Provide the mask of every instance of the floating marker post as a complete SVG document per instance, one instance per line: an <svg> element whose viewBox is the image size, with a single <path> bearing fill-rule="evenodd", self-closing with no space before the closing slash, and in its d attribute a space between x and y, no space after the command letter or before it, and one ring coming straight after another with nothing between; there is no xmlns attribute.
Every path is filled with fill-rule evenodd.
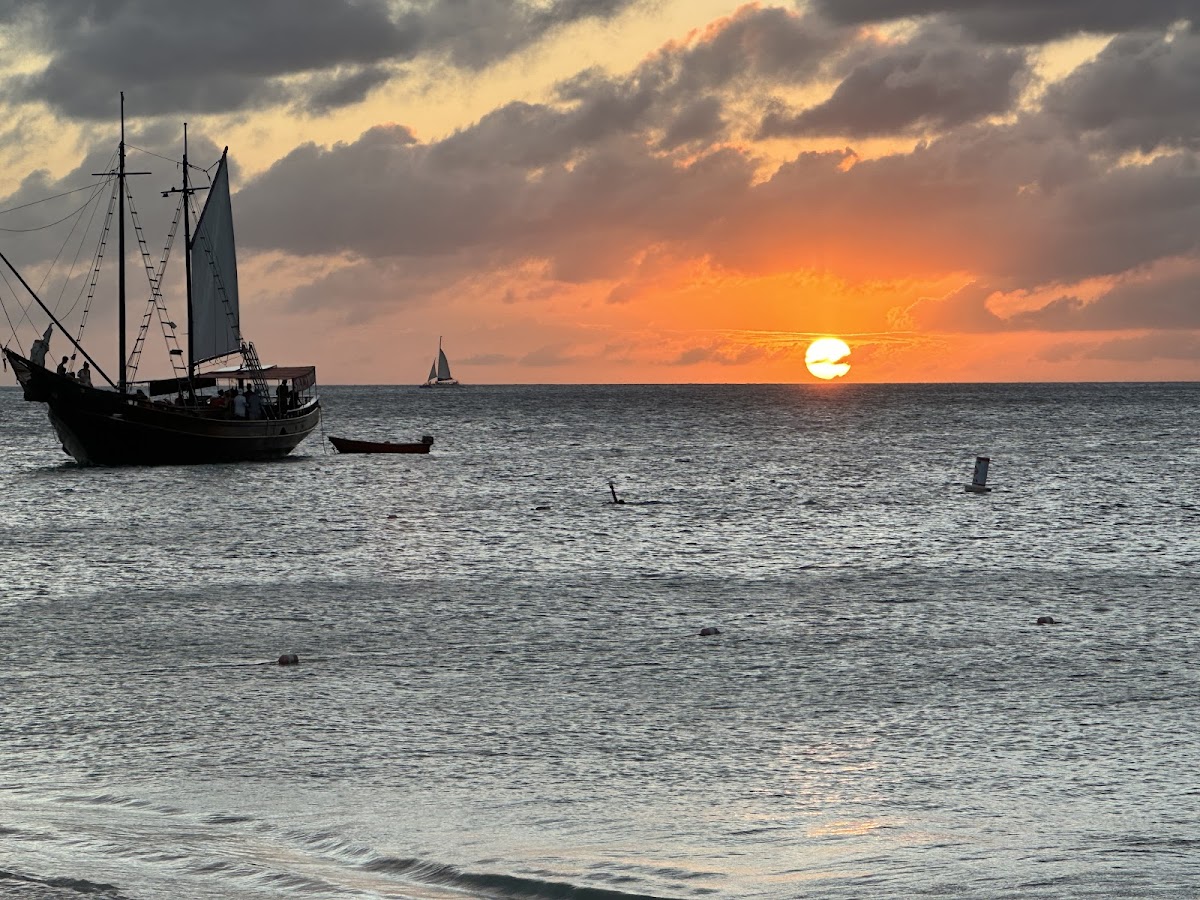
<svg viewBox="0 0 1200 900"><path fill-rule="evenodd" d="M615 489L615 482L611 480L608 483L613 500L611 501L615 504L621 504L625 502L619 498Z"/></svg>
<svg viewBox="0 0 1200 900"><path fill-rule="evenodd" d="M986 486L987 475L990 462L990 458L981 456L976 458L972 483L966 486L965 491L973 493L986 493L992 489Z"/></svg>

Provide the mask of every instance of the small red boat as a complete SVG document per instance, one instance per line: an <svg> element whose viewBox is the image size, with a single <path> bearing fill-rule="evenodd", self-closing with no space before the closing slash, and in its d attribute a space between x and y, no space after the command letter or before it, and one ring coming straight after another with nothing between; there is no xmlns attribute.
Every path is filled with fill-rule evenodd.
<svg viewBox="0 0 1200 900"><path fill-rule="evenodd" d="M413 453L424 454L428 453L434 441L433 437L426 435L417 443L403 443L364 441L330 436L329 439L339 453Z"/></svg>

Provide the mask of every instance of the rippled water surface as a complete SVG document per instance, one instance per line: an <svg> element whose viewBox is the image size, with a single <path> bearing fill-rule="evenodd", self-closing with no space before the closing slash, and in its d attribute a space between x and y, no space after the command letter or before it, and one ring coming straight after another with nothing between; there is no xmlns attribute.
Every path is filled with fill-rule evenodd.
<svg viewBox="0 0 1200 900"><path fill-rule="evenodd" d="M315 434L286 462L238 466L79 469L58 449L41 406L0 389L0 698L0 898L509 898L1194 897L1200 880L1200 723L1198 385L830 386L327 388L325 434L400 441L435 436L430 456L335 456ZM992 456L989 496L964 493L976 454ZM280 653L298 653L300 666L274 665Z"/></svg>

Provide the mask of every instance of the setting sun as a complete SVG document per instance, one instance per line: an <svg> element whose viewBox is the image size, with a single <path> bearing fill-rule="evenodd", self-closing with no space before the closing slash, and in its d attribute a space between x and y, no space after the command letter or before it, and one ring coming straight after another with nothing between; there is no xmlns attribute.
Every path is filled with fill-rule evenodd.
<svg viewBox="0 0 1200 900"><path fill-rule="evenodd" d="M811 375L824 380L829 380L843 376L851 369L847 360L850 354L850 347L841 339L830 337L814 340L809 346L805 355L805 363Z"/></svg>

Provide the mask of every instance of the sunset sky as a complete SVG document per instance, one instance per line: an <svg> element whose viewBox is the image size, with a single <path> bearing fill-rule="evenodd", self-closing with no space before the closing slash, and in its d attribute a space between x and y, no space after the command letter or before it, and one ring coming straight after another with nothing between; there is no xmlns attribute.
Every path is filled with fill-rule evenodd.
<svg viewBox="0 0 1200 900"><path fill-rule="evenodd" d="M116 147L119 92L125 91L130 169L153 172L132 181L153 258L159 258L173 209L158 194L179 182L174 166L188 121L192 161L207 167L229 145L239 248L243 329L267 362L316 364L323 383L418 383L426 375L439 337L464 383L636 382L811 382L804 351L815 337L840 336L852 350L846 382L1200 380L1200 26L1200 0L818 0L788 4L741 4L708 0L277 0L164 3L159 0L58 0L0 4L0 211L96 182ZM50 230L0 233L0 248L37 282L65 237ZM79 196L1 216L0 228L36 228L79 206ZM24 351L44 317L0 327ZM147 290L134 258L130 318L140 320ZM112 313L96 308L87 338L105 340ZM6 310L15 309L10 284L0 283ZM181 279L166 297L182 310Z"/></svg>

